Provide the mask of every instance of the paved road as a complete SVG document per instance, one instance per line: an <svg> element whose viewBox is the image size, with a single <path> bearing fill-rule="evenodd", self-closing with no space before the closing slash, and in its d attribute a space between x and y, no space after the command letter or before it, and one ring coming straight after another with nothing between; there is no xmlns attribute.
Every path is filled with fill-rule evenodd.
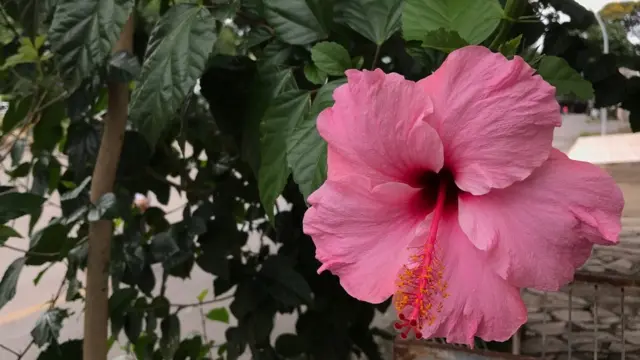
<svg viewBox="0 0 640 360"><path fill-rule="evenodd" d="M0 310L0 344L8 346L17 351L21 351L30 341L30 331L44 308L44 303L51 299L64 275L65 268L61 265L50 268L38 285L34 287L33 280L42 269L38 267L25 267L19 280L17 294L13 301ZM183 281L172 279L168 283L167 294L174 303L190 303L196 301L196 297L203 289L212 287L212 279L210 275L202 272L196 265L189 280ZM582 133L589 132L594 133L599 131L599 122L587 122L584 116L569 115L565 117L563 127L557 129L553 145L566 152L575 140ZM66 322L61 335L62 339L82 338L82 309L79 303L59 305L72 309L76 313ZM200 316L196 308L181 312L182 334L201 330ZM274 336L280 333L293 331L295 319L291 316L281 316L276 321ZM47 223L49 219L60 214L59 208L55 204L59 204L59 199L54 196L44 210L39 226ZM207 333L210 339L220 341L224 339L225 326L207 321ZM21 253L5 248L0 248L0 273ZM172 210L183 206L186 201L174 191L165 210ZM23 236L28 232L28 218L22 218L15 222L15 227ZM25 250L28 244L28 239L11 239L8 244ZM39 350L34 346L23 359L28 360L36 359ZM11 359L13 355L0 349L0 359ZM180 221L181 210L171 214L171 221ZM6 184L8 180L2 171L0 175L0 183ZM611 122L612 133L618 127L617 122ZM115 345L111 357L120 353ZM152 205L159 206L152 196ZM223 306L229 304L221 303L214 306ZM159 279L159 269L155 269Z"/></svg>

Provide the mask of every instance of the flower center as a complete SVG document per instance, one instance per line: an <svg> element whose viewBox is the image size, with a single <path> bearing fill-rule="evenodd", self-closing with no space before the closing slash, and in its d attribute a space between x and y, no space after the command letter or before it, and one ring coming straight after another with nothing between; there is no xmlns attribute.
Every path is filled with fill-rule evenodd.
<svg viewBox="0 0 640 360"><path fill-rule="evenodd" d="M427 173L420 177L420 183L423 188L424 205L432 212L432 217L428 235L424 245L416 249L414 254L410 256L409 263L403 266L396 281L397 291L394 298L394 303L400 319L395 325L396 329L401 330L401 338L407 338L409 333L413 330L417 339L422 338L421 328L426 325L432 325L438 312L440 312L442 307L441 299L447 298L447 284L443 281L444 265L438 257L437 232L446 206L455 206L459 190L453 181L453 177L449 171L441 171L439 174Z"/></svg>

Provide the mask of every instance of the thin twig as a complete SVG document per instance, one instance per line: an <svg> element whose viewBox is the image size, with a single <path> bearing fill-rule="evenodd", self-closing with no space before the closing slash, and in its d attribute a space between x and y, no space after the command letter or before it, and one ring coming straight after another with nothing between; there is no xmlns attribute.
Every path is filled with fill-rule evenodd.
<svg viewBox="0 0 640 360"><path fill-rule="evenodd" d="M17 358L17 360L21 360L26 354L30 348L34 345L34 340L31 340L31 341L27 346L19 355Z"/></svg>
<svg viewBox="0 0 640 360"><path fill-rule="evenodd" d="M61 255L61 252L49 253L35 252L18 248L5 243L0 245L0 247L2 247L10 249L24 254L30 256L38 256L53 257ZM75 248L87 242L87 238L85 238L77 243L74 247Z"/></svg>
<svg viewBox="0 0 640 360"><path fill-rule="evenodd" d="M0 348L4 349L6 351L11 353L16 356L20 356L20 353L17 352L4 345L0 344Z"/></svg>
<svg viewBox="0 0 640 360"><path fill-rule="evenodd" d="M208 344L209 342L207 333L206 328L206 318L202 306L199 306L199 311L201 319L202 333L204 341ZM209 348L209 355L213 360L213 356L211 352L211 348ZM199 301L199 304L201 305L204 303L201 301Z"/></svg>
<svg viewBox="0 0 640 360"><path fill-rule="evenodd" d="M229 296L220 297L210 300L201 302L186 304L171 304L171 306L176 307L180 309L205 305L214 303L226 300L231 299L235 296L233 295L227 295Z"/></svg>
<svg viewBox="0 0 640 360"><path fill-rule="evenodd" d="M50 301L49 306L47 311L50 311L55 307L58 300L62 293L66 280L67 279L63 278L57 291L53 298ZM17 354L17 360L21 360L26 354L30 348L34 345L34 340L31 340L31 341L23 351L19 354Z"/></svg>

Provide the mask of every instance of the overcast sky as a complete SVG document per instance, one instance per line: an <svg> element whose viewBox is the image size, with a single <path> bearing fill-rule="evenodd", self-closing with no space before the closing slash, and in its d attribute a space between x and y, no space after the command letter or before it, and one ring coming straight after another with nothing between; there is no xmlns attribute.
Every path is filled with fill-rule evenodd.
<svg viewBox="0 0 640 360"><path fill-rule="evenodd" d="M606 4L610 2L613 2L613 0L576 0L585 7L591 10L599 10Z"/></svg>

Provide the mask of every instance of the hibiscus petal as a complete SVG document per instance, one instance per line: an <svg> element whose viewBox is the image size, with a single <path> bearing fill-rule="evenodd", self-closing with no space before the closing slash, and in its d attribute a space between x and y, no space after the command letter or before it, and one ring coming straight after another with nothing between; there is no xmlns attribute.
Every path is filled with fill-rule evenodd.
<svg viewBox="0 0 640 360"><path fill-rule="evenodd" d="M351 296L367 302L381 303L394 293L396 275L404 262L408 259L407 246L417 237L422 236L419 224L424 220L424 213L421 209L420 190L401 183L386 183L373 186L370 180L360 175L352 175L334 179L329 179L307 199L312 206L305 213L303 224L304 232L311 236L316 246L316 256L323 264L319 271L329 270L340 278L341 285Z"/></svg>
<svg viewBox="0 0 640 360"><path fill-rule="evenodd" d="M364 71L350 70L346 72L348 82L334 91L335 104L321 113L318 118L317 125L320 134L328 143L328 178L357 173L365 176L376 182L395 181L411 183L423 171L439 171L443 163L442 143L434 129L422 120L432 112L432 105L427 95L414 83L397 74L386 74L378 69L374 71Z"/></svg>
<svg viewBox="0 0 640 360"><path fill-rule="evenodd" d="M459 219L462 229L479 249L489 249L495 269L512 284L519 287L530 287L546 290L556 290L573 279L575 269L583 264L590 255L593 243L616 244L621 228L621 215L624 204L622 193L611 177L595 165L568 159L566 155L554 149L549 159L528 178L505 189L494 190L483 196L462 195L459 199Z"/></svg>
<svg viewBox="0 0 640 360"><path fill-rule="evenodd" d="M527 311L520 295L519 289L511 285L495 273L491 267L486 253L475 248L460 229L454 212L444 218L440 225L438 235L438 245L441 251L440 258L444 266L443 278L447 285L447 298L441 298L441 311L437 313L433 324L426 324L421 330L423 337L446 337L447 342L473 344L475 335L486 341L504 341L510 338L527 319Z"/></svg>
<svg viewBox="0 0 640 360"><path fill-rule="evenodd" d="M534 70L518 55L512 61L481 46L468 46L451 53L441 67L430 76L418 82L433 101L434 113L427 120L437 131L444 145L445 165L454 175L458 188L476 195L486 194L491 188L503 188L525 178L546 160L551 149L553 129L561 124L561 116L555 96L555 89L539 76L534 74Z"/></svg>

